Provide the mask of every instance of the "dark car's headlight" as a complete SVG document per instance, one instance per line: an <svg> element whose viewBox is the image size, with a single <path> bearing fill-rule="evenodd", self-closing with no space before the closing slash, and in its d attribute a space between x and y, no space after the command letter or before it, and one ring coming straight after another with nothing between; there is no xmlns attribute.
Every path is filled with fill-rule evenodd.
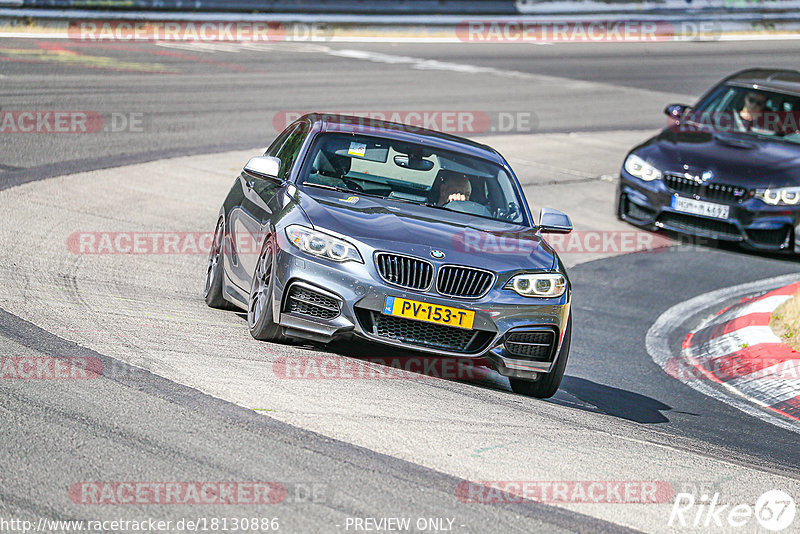
<svg viewBox="0 0 800 534"><path fill-rule="evenodd" d="M365 263L357 249L347 241L320 231L314 230L301 225L291 225L286 228L286 234L289 241L295 246L301 250L309 254L334 261L339 262L355 261L361 263Z"/></svg>
<svg viewBox="0 0 800 534"><path fill-rule="evenodd" d="M532 273L528 274L520 274L515 276L506 284L505 288L513 290L521 296L530 297L550 298L562 296L566 289L566 279L562 274L556 273Z"/></svg>
<svg viewBox="0 0 800 534"><path fill-rule="evenodd" d="M624 165L625 170L630 174L645 181L650 181L663 178L661 171L641 158L631 153L626 159Z"/></svg>
<svg viewBox="0 0 800 534"><path fill-rule="evenodd" d="M785 187L787 188L760 189L755 191L755 197L770 205L796 205L800 204L800 187Z"/></svg>

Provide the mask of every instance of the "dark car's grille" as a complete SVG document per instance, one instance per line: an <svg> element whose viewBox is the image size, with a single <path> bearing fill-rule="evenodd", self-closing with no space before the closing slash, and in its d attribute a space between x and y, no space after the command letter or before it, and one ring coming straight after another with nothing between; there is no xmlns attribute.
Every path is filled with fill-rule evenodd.
<svg viewBox="0 0 800 534"><path fill-rule="evenodd" d="M494 280L494 274L488 271L473 268L456 266L444 266L439 269L436 286L439 293L446 296L474 298L484 295L491 287Z"/></svg>
<svg viewBox="0 0 800 534"><path fill-rule="evenodd" d="M382 279L387 282L394 285L409 289L418 290L425 290L429 288L433 277L434 269L432 264L424 260L406 256L386 253L378 253L376 256L376 262L378 271Z"/></svg>
<svg viewBox="0 0 800 534"><path fill-rule="evenodd" d="M749 239L756 244L764 246L779 247L787 243L791 229L791 227L786 226L781 228L772 230L756 230L750 229L746 230Z"/></svg>
<svg viewBox="0 0 800 534"><path fill-rule="evenodd" d="M663 213L658 219L657 223L670 228L699 236L708 237L716 239L741 240L742 236L737 227L733 224L727 222L689 215L677 213Z"/></svg>
<svg viewBox="0 0 800 534"><path fill-rule="evenodd" d="M476 353L482 351L494 337L494 333L480 330L470 330L386 315L376 312L364 310L357 310L357 315L364 330L380 337L396 340L408 344L460 353Z"/></svg>
<svg viewBox="0 0 800 534"><path fill-rule="evenodd" d="M317 318L328 319L332 319L338 316L340 312L339 302L335 299L322 294L300 285L296 284L290 288L287 298L285 311Z"/></svg>
<svg viewBox="0 0 800 534"><path fill-rule="evenodd" d="M550 330L537 332L511 333L506 339L504 345L507 351L514 356L539 361L548 361L552 358L555 339L556 339L555 332Z"/></svg>
<svg viewBox="0 0 800 534"><path fill-rule="evenodd" d="M665 174L663 179L668 188L676 192L699 196L704 199L732 204L739 203L745 199L748 194L748 190L742 187L716 183L703 183L701 184L694 180L675 174Z"/></svg>

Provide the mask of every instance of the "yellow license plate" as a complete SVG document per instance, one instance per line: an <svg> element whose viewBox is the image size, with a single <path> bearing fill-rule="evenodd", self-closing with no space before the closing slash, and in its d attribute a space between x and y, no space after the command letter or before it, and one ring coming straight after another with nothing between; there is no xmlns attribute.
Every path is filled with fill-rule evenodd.
<svg viewBox="0 0 800 534"><path fill-rule="evenodd" d="M392 315L427 322L440 324L467 329L471 329L473 325L475 312L467 310L425 303L396 297L388 296L386 299L383 313L387 315Z"/></svg>

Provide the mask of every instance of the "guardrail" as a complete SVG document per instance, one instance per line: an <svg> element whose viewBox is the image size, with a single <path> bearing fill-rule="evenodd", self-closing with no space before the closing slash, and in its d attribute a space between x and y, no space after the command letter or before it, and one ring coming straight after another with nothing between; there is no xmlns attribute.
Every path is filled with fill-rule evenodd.
<svg viewBox="0 0 800 534"><path fill-rule="evenodd" d="M515 7L520 15L541 15L570 13L574 14L583 13L615 13L622 12L632 14L683 13L688 14L695 13L699 14L708 12L727 13L733 13L746 11L767 13L774 12L797 12L800 8L800 1L796 0L578 0L516 0Z"/></svg>
<svg viewBox="0 0 800 534"><path fill-rule="evenodd" d="M83 0L0 0L0 7L67 9L136 10L229 12L242 12L357 15L393 15L532 15L623 12L645 14L677 12L687 13L751 11L764 12L784 12L800 10L800 0L383 0L379 1L369 0L106 0L95 2Z"/></svg>
<svg viewBox="0 0 800 534"><path fill-rule="evenodd" d="M17 2L11 1L7 5L26 8L63 8L85 9L93 7L109 10L147 10L241 12L339 14L412 14L519 15L515 0L304 0L105 0L101 2L91 3L84 0L22 0ZM6 5L4 0L0 0L0 6Z"/></svg>
<svg viewBox="0 0 800 534"><path fill-rule="evenodd" d="M141 20L258 20L267 15L275 22L303 22L345 24L369 24L382 27L405 25L419 28L458 24L473 18L495 18L499 20L530 22L631 20L673 22L677 21L727 23L733 24L727 31L767 30L786 29L788 24L800 24L800 0L264 0L0 0L0 17L13 18L33 17L42 20L87 18Z"/></svg>

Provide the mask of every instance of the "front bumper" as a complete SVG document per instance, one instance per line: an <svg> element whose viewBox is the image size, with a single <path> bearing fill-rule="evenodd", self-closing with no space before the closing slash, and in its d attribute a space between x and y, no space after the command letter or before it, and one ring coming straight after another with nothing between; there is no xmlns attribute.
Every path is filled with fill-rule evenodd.
<svg viewBox="0 0 800 534"><path fill-rule="evenodd" d="M753 197L727 202L673 191L661 180L646 182L630 175L622 168L617 194L617 212L620 218L637 226L653 230L661 229L702 238L739 243L747 248L763 251L800 253L800 206L770 206ZM671 207L671 200L675 195L729 205L729 216L724 220L679 212Z"/></svg>
<svg viewBox="0 0 800 534"><path fill-rule="evenodd" d="M480 359L487 361L502 375L533 379L540 373L550 372L558 359L569 314L570 289L560 297L552 299L532 299L520 296L510 290L498 289L502 282L495 280L495 287L480 299L464 299L444 297L433 292L411 291L392 287L382 281L369 256L365 264L350 262L341 264L309 256L295 248L283 239L279 239L275 257L273 313L276 322L285 328L286 335L325 343L354 336L389 346L445 357ZM467 331L382 314L387 295L438 305L475 311L473 330ZM339 308L338 312L311 314L295 305L297 287L315 292L315 299L331 310L333 300ZM536 340L553 340L548 350ZM530 353L522 356L509 351L509 346L518 351ZM457 340L464 341L460 347L455 347ZM386 326L387 319L395 322ZM515 341L514 345L507 344L508 340Z"/></svg>

